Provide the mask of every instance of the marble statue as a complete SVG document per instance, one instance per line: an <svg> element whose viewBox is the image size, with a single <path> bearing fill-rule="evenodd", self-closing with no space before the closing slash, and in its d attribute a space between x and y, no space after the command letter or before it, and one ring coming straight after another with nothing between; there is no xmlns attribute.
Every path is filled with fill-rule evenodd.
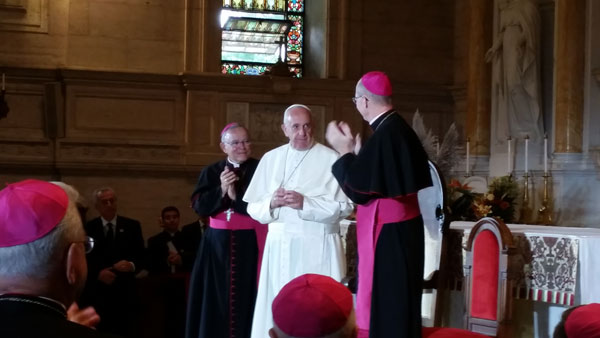
<svg viewBox="0 0 600 338"><path fill-rule="evenodd" d="M540 19L538 9L533 0L499 0L499 28L492 46L485 55L486 62L492 62L493 67L492 84L492 92L495 98L495 106L492 110L492 125L495 129L496 142L504 142L509 136L521 138L528 134L533 142L539 142L543 137L543 123L541 111L541 105L539 63Z"/></svg>

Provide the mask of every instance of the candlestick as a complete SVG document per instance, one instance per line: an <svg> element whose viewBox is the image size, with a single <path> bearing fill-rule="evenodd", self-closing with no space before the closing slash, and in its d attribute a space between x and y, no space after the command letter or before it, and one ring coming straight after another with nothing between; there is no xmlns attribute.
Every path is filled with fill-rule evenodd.
<svg viewBox="0 0 600 338"><path fill-rule="evenodd" d="M524 170L527 175L528 169L528 149L529 137L530 136L526 135L525 140L525 153Z"/></svg>
<svg viewBox="0 0 600 338"><path fill-rule="evenodd" d="M547 154L548 152L548 148L547 135L545 135L544 140L544 173L547 174L548 172L548 165L547 160L548 156Z"/></svg>
<svg viewBox="0 0 600 338"><path fill-rule="evenodd" d="M470 170L469 171L470 165L469 166L470 159L470 138L467 138L466 147L466 175L469 176Z"/></svg>
<svg viewBox="0 0 600 338"><path fill-rule="evenodd" d="M550 189L549 184L550 174L544 174L543 176L544 182L543 180L544 186L543 197L542 201L541 206L538 210L538 217L537 224L552 225L553 223L553 204L552 199L550 195Z"/></svg>
<svg viewBox="0 0 600 338"><path fill-rule="evenodd" d="M510 136L507 138L508 148L508 157L507 162L508 160L508 164L507 171L508 169L508 174L509 176L512 172L512 165L511 160L512 162L511 142L512 138Z"/></svg>
<svg viewBox="0 0 600 338"><path fill-rule="evenodd" d="M532 213L531 207L529 205L529 185L528 181L529 179L529 175L527 171L525 171L525 173L523 177L524 178L523 195L523 199L521 208L520 213L519 223L527 224L531 219L531 215Z"/></svg>

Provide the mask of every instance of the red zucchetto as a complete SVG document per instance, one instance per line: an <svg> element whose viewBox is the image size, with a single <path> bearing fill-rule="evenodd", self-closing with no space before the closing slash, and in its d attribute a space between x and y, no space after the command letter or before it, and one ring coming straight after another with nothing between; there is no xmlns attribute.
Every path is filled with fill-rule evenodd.
<svg viewBox="0 0 600 338"><path fill-rule="evenodd" d="M228 124L222 129L220 136L221 135L222 138L223 136L228 130L233 128L235 127L239 127L239 124L237 122L233 122Z"/></svg>
<svg viewBox="0 0 600 338"><path fill-rule="evenodd" d="M66 214L69 200L65 191L57 185L39 180L29 179L8 185L0 191L0 247L9 247L32 242L44 236L54 229Z"/></svg>
<svg viewBox="0 0 600 338"><path fill-rule="evenodd" d="M376 95L385 96L392 96L392 86L388 77L386 74L380 71L372 71L363 75L360 80L363 86L370 92Z"/></svg>
<svg viewBox="0 0 600 338"><path fill-rule="evenodd" d="M591 338L600 338L600 304L596 303L591 303L576 308L568 315L564 326L567 337L572 338L580 337Z"/></svg>
<svg viewBox="0 0 600 338"><path fill-rule="evenodd" d="M333 333L343 328L346 324L353 308L352 296L349 290L340 283L329 277L316 274L306 274L295 278L283 287L272 303L273 321L280 330L289 335L297 337L318 337Z"/></svg>

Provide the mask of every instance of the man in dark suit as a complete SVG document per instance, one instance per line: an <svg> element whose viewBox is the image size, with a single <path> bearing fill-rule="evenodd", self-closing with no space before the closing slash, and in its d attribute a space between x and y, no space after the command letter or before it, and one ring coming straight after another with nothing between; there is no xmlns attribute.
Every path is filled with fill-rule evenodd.
<svg viewBox="0 0 600 338"><path fill-rule="evenodd" d="M98 328L100 331L104 331L127 335L131 333L136 307L135 276L136 271L141 270L144 256L144 241L142 235L140 223L132 219L117 215L117 196L112 188L107 187L94 190L95 206L101 216L88 222L85 227L87 235L95 239L96 249L88 255L89 271L88 285L86 287L86 300L95 307L102 319Z"/></svg>
<svg viewBox="0 0 600 338"><path fill-rule="evenodd" d="M154 289L153 304L159 303L161 308L159 312L161 317L164 321L164 337L179 338L184 337L186 300L186 285L194 260L190 261L189 244L193 238L185 238L183 232L179 230L180 216L179 210L174 205L163 208L159 221L163 231L148 239L148 260L147 265L150 275L149 279Z"/></svg>
<svg viewBox="0 0 600 338"><path fill-rule="evenodd" d="M0 191L0 337L5 338L107 338L112 337L68 320L67 307L75 301L83 288L87 275L86 252L92 250L94 242L86 237L75 203L78 193L71 187L58 182L52 183L31 179L8 185Z"/></svg>
<svg viewBox="0 0 600 338"><path fill-rule="evenodd" d="M190 262L184 262L183 257L187 250L185 246L186 242L181 231L179 230L180 216L179 210L173 206L168 206L161 211L160 224L163 229L163 231L153 236L148 239L148 258L147 267L151 275L166 274L173 274L192 270L185 267L191 267Z"/></svg>

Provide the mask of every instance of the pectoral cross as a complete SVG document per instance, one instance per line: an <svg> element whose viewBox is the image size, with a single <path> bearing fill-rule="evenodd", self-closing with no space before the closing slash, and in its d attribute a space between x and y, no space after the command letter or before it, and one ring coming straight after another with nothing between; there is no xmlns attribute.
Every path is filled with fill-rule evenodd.
<svg viewBox="0 0 600 338"><path fill-rule="evenodd" d="M230 207L226 212L225 210L226 215L226 218L228 222L229 222L231 218L231 214L235 213L234 212Z"/></svg>

